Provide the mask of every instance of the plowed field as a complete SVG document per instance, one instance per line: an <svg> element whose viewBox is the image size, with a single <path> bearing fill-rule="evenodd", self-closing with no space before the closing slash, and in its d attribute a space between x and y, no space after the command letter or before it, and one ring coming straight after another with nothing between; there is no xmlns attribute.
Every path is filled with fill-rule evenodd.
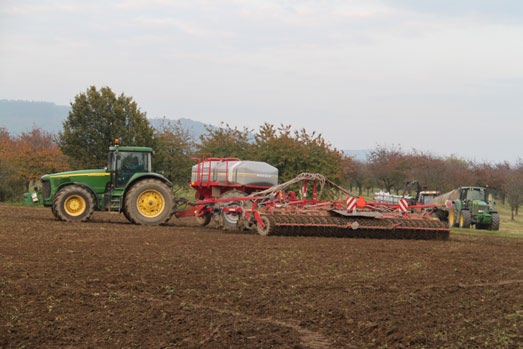
<svg viewBox="0 0 523 349"><path fill-rule="evenodd" d="M451 234L450 241L384 240L307 237L265 237L196 226L189 220L172 219L167 226L145 227L128 224L122 216L96 212L89 223L67 223L56 221L49 209L0 205L0 348L407 348L521 348L523 344L523 239L475 235Z"/></svg>

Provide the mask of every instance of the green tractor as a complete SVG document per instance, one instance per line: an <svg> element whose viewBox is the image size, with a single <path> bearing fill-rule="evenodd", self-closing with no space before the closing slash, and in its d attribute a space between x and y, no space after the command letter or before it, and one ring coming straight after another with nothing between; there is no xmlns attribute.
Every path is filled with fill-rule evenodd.
<svg viewBox="0 0 523 349"><path fill-rule="evenodd" d="M117 141L114 146L109 147L108 167L104 169L81 170L42 175L42 191L41 195L44 206L51 207L52 212L57 219L64 221L88 221L94 211L109 211L123 213L130 222L142 225L155 225L166 223L171 217L173 213L174 199L171 182L159 173L152 172L151 160L152 148L132 146L119 146Z"/></svg>
<svg viewBox="0 0 523 349"><path fill-rule="evenodd" d="M499 230L500 224L500 217L496 207L495 203L488 200L488 192L486 188L480 187L467 186L460 188L439 196L433 199L432 203L437 204L444 205L445 209L438 209L437 214L440 219L448 221L449 227L470 228L472 224L477 229Z"/></svg>

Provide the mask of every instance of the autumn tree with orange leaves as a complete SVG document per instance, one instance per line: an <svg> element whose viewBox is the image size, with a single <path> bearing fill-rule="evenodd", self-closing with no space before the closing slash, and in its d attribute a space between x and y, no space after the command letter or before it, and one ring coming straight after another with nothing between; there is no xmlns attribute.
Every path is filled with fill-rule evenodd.
<svg viewBox="0 0 523 349"><path fill-rule="evenodd" d="M31 131L22 133L17 136L11 136L6 129L0 129L0 201L14 200L28 190L28 185L30 181L39 179L43 174L64 171L69 169L67 164L66 157L60 150L54 141L51 133L42 130L34 127Z"/></svg>

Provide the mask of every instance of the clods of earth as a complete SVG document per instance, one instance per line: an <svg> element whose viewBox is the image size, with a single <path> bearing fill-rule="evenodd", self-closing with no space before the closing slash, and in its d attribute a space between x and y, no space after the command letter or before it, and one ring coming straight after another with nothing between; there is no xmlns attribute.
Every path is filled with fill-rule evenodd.
<svg viewBox="0 0 523 349"><path fill-rule="evenodd" d="M0 348L362 348L522 348L523 341L523 239L452 233L449 241L355 239L345 238L262 236L249 233L236 233L196 225L192 219L172 219L167 225L154 227L131 225L121 215L96 212L88 223L68 223L56 221L49 209L0 204Z"/></svg>

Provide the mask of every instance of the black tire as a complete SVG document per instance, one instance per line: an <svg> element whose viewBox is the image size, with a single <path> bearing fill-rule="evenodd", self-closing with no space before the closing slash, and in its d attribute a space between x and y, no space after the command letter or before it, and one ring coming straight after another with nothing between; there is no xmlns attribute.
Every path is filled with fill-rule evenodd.
<svg viewBox="0 0 523 349"><path fill-rule="evenodd" d="M94 211L94 200L90 193L86 188L76 185L72 185L62 188L55 196L52 206L52 211L56 218L62 221L73 222L84 222L90 219Z"/></svg>
<svg viewBox="0 0 523 349"><path fill-rule="evenodd" d="M54 200L52 206L51 204L51 209L52 213L55 217L56 219L60 220L60 219L57 214L54 208Z"/></svg>
<svg viewBox="0 0 523 349"><path fill-rule="evenodd" d="M165 183L159 180L153 179L144 179L133 185L129 190L125 198L124 211L127 217L132 223L142 225L157 225L166 223L171 217L173 213L174 196L169 186Z"/></svg>
<svg viewBox="0 0 523 349"><path fill-rule="evenodd" d="M131 217L130 217L128 212L125 206L125 204L122 209L122 213L123 213L125 218L130 222L131 222Z"/></svg>
<svg viewBox="0 0 523 349"><path fill-rule="evenodd" d="M195 218L197 223L201 226L205 226L209 224L211 220L212 216L213 215L209 212L205 212L202 216L196 216Z"/></svg>
<svg viewBox="0 0 523 349"><path fill-rule="evenodd" d="M471 212L467 210L463 210L460 215L459 223L459 227L462 228L470 228L471 222Z"/></svg>
<svg viewBox="0 0 523 349"><path fill-rule="evenodd" d="M235 230L239 230L238 225L238 221L240 217L239 213L233 212L235 213L230 213L222 209L237 209L242 207L241 202L239 201L234 201L230 202L227 202L222 205L221 219L224 230L234 231ZM231 190L221 195L220 199L231 198L236 198L245 197L247 194L244 192L236 190Z"/></svg>
<svg viewBox="0 0 523 349"><path fill-rule="evenodd" d="M498 231L500 226L500 217L498 213L497 212L493 212L492 215L492 221L489 227L489 230Z"/></svg>

